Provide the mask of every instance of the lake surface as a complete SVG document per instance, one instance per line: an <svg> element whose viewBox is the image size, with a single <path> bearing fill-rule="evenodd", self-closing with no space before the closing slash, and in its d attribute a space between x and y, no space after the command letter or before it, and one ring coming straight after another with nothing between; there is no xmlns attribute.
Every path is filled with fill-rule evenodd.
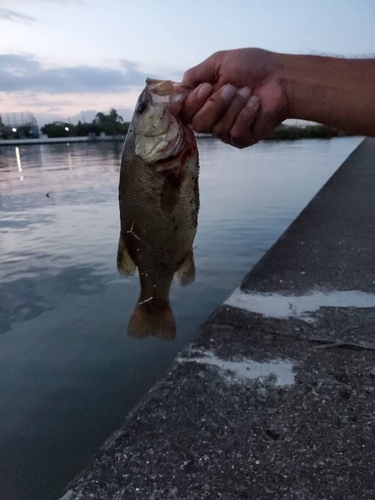
<svg viewBox="0 0 375 500"><path fill-rule="evenodd" d="M306 140L295 142L264 142L245 150L236 150L213 139L200 139L201 172L200 179L201 206L198 232L195 242L196 281L188 288L172 287L171 302L176 318L178 331L177 339L169 344L154 338L139 340L127 336L126 327L139 293L138 277L125 280L117 274L115 262L119 232L117 193L119 167L122 145L117 143L26 146L0 148L0 248L2 259L0 276L0 500L52 500L58 497L69 480L82 469L110 433L121 425L127 413L166 370L179 350L193 339L199 325L230 293L250 269L275 241L357 145L362 138L338 138L329 140Z"/></svg>

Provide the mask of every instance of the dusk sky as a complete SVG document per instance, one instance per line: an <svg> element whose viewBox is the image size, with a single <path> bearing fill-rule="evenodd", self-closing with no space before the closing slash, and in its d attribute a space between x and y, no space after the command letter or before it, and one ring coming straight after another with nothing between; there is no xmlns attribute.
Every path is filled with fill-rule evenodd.
<svg viewBox="0 0 375 500"><path fill-rule="evenodd" d="M116 107L125 120L130 119L135 101L147 76L180 80L184 71L218 50L242 47L256 46L280 52L304 53L370 57L375 54L375 0L315 0L311 2L299 0L224 1L218 0L170 0L164 1L138 0L0 0L0 114L27 111L35 113L40 126L47 121L72 119L73 124L83 117L90 122L97 111L107 112L110 107Z"/></svg>

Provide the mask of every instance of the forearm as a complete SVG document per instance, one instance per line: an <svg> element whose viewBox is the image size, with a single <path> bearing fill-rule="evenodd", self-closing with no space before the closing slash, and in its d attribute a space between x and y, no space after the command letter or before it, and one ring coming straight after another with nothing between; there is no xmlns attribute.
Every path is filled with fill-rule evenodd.
<svg viewBox="0 0 375 500"><path fill-rule="evenodd" d="M279 54L282 83L285 87L288 103L288 117L314 121L355 133L366 135L375 136L375 59L344 59L316 56Z"/></svg>

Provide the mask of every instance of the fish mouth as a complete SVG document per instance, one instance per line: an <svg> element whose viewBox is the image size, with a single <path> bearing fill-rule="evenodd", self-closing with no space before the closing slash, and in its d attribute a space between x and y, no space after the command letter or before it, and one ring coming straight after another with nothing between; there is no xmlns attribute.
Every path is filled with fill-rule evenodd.
<svg viewBox="0 0 375 500"><path fill-rule="evenodd" d="M163 163L162 169L164 169L167 163L173 162L176 158L190 148L190 143L194 142L190 137L193 133L189 127L181 122L178 111L182 104L182 100L173 101L173 97L181 95L181 90L182 86L169 80L163 80L147 79L145 87L138 100L134 115L138 128L135 132L137 136L135 147L135 153L147 163L152 164L159 162Z"/></svg>
<svg viewBox="0 0 375 500"><path fill-rule="evenodd" d="M156 95L162 97L167 96L169 97L173 93L174 89L178 84L175 83L170 80L159 80L148 78L146 80L146 89Z"/></svg>
<svg viewBox="0 0 375 500"><path fill-rule="evenodd" d="M170 106L169 111L173 116L177 117L181 110L185 99L192 89L192 87L168 80L159 80L148 78L147 77L145 91L150 93L150 95L154 102L164 102L169 101Z"/></svg>

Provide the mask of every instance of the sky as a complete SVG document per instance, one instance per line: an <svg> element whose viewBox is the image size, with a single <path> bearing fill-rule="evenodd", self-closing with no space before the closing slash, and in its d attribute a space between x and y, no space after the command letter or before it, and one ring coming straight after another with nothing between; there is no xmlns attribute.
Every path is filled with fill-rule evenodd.
<svg viewBox="0 0 375 500"><path fill-rule="evenodd" d="M39 125L56 120L76 122L80 120L91 121L98 111L107 112L114 106L125 120L130 120L136 100L147 77L180 80L185 70L203 60L217 50L245 47L259 47L279 52L333 55L349 57L370 57L375 55L375 0L369 0L257 0L183 0L0 0L0 116L11 118L10 113L31 112L36 115Z"/></svg>

